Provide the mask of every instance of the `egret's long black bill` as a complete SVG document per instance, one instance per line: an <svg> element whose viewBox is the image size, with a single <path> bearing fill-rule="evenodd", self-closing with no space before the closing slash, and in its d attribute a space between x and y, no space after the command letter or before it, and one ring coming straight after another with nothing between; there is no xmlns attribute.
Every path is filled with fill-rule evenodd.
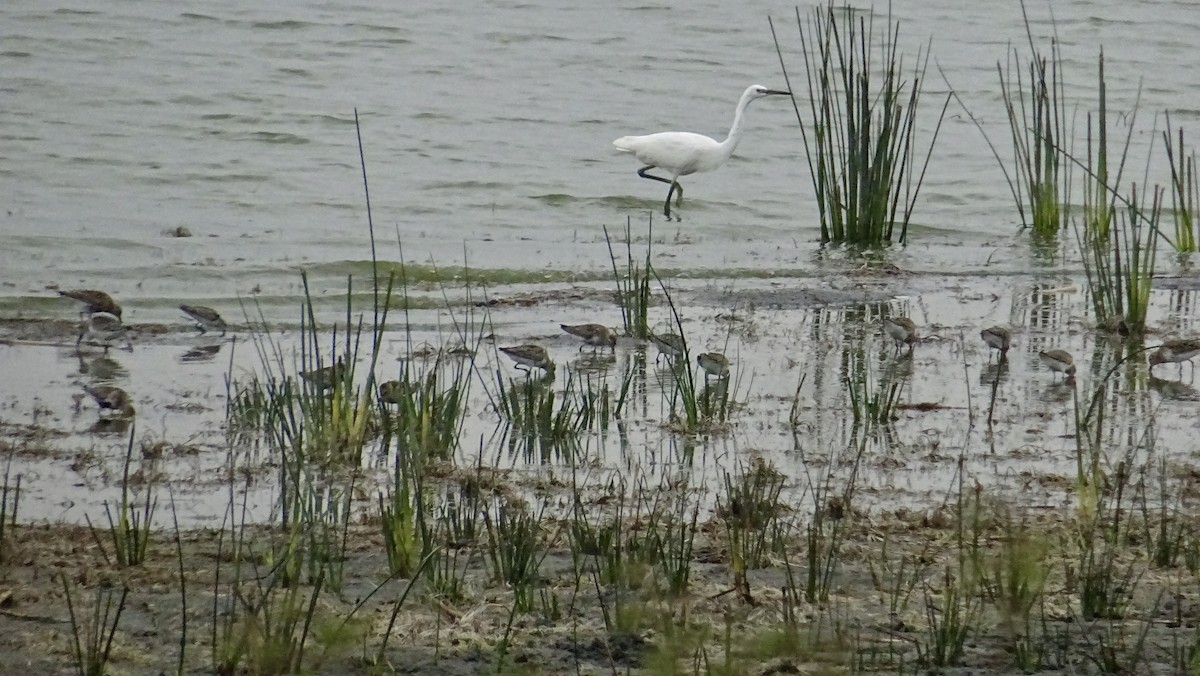
<svg viewBox="0 0 1200 676"><path fill-rule="evenodd" d="M764 95L784 95L791 96L791 91L775 90L767 90Z"/></svg>

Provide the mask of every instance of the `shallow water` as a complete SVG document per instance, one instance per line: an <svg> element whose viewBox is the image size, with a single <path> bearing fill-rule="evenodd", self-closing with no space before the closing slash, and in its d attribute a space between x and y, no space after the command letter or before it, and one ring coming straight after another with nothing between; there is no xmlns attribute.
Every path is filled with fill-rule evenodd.
<svg viewBox="0 0 1200 676"><path fill-rule="evenodd" d="M800 501L827 469L843 480L862 430L854 426L845 382L853 361L864 360L873 380L902 382L896 421L869 437L857 480L864 509L936 504L957 484L960 452L967 482L977 481L992 495L1019 496L1024 505L1052 507L1068 498L1076 464L1074 397L1086 401L1121 354L1119 343L1095 334L1080 283L1060 274L947 276L877 273L826 263L829 274L800 279L677 279L671 286L692 351L721 350L733 360L731 427L717 434L678 435L671 424L672 369L651 346L623 337L614 353L587 351L555 325L593 319L595 299L609 293L602 282L529 297L531 301L455 310L413 310L411 337L396 329L385 335L377 373L380 379L395 378L409 349L458 343L454 323L470 317L496 338L481 342L458 453L459 464L513 468L523 475L569 476L568 445L526 444L520 437L506 436L491 402L498 398L496 374L521 382L524 377L495 347L528 341L546 345L558 366L553 387L607 388L612 403L632 369L632 392L620 418L580 436L581 464L592 481L614 471L656 482L691 467L715 500L724 472L737 472L752 457L767 459L789 477L787 494ZM241 330L225 338L175 331L166 334L134 333L134 350L87 348L78 356L68 340L18 341L2 347L10 383L38 383L0 398L6 433L17 447L12 471L23 475L21 514L76 522L116 497L129 436L128 426L100 421L90 401L72 405L83 384L118 383L133 392L138 409L134 467L157 472L177 496L182 523L214 524L244 498L250 518L267 519L275 499L277 462L264 443L225 436L226 376L242 384L266 373L253 338ZM1191 369L1165 365L1148 375L1144 360L1133 360L1109 380L1103 436L1113 465L1134 445L1140 459L1163 458L1171 472L1184 472L1192 461L1195 424L1190 414L1200 397ZM1194 291L1155 291L1153 323L1187 329L1196 317ZM919 322L922 339L909 356L881 336L880 316L904 312ZM979 327L998 322L1015 326L1014 347L1003 367L978 338ZM1038 362L1037 351L1058 347L1074 353L1080 374L1073 387ZM293 374L301 368L294 353L298 332L284 329L271 337L283 350L284 369ZM370 477L385 479L388 467L371 454L364 460ZM358 484L357 499L371 506L376 485L372 478ZM657 330L669 329L665 305L651 311ZM361 356L355 378L362 385L368 356ZM160 458L144 462L145 449L160 447Z"/></svg>
<svg viewBox="0 0 1200 676"><path fill-rule="evenodd" d="M1053 383L1037 362L1037 350L1061 345L1081 362L1080 391L1088 393L1114 354L1092 331L1078 258L1067 243L1053 256L1029 247L999 168L974 124L953 103L922 191L909 246L880 255L912 276L859 275L856 257L820 246L798 124L786 100L760 100L750 109L748 133L728 167L687 180L682 223L661 223L661 185L637 178L635 163L611 150L613 137L671 128L724 135L738 94L749 82L783 85L765 17L774 17L796 89L802 72L792 6L715 3L560 7L551 3L493 3L487 7L310 3L269 9L215 2L183 12L164 5L82 12L19 2L0 6L0 197L6 246L0 248L0 318L75 319L75 304L56 298L54 288L102 287L121 300L130 324L168 323L172 333L139 336L134 351L78 358L64 334L0 345L5 377L0 421L50 430L53 455L19 454L28 516L78 520L111 494L128 441L122 430L95 426L94 409L73 410L80 384L110 380L136 393L139 436L187 450L162 462L165 474L195 481L178 487L183 520L218 520L227 503L223 421L226 373L246 378L259 364L246 340L182 359L209 339L187 333L175 307L181 302L212 304L234 321L260 312L295 344L304 269L321 318L332 323L344 313L347 276L353 276L357 308L368 303L370 244L353 120L360 113L380 258L412 263L415 341L443 344L453 320L443 305L491 298L527 301L487 308L499 344L542 340L562 364L579 357L557 323L617 322L604 229L619 237L628 222L640 247L652 217L655 261L682 303L690 340L733 356L744 407L730 436L688 441L662 428L667 413L655 387L654 349L623 342L613 363L594 374L617 386L623 368L648 360L645 402L622 437L597 436L588 442L604 467L671 466L694 452L714 477L751 453L767 457L794 476L851 435L845 408L845 345L865 345L874 369L910 372L902 400L940 408L906 412L872 453L865 485L925 503L955 480L957 448L979 454L971 476L996 489L1028 491L1028 476L1073 472L1069 387ZM1110 110L1128 111L1141 84L1141 110L1128 169L1141 183L1142 158L1158 145L1153 116L1166 109L1185 128L1200 119L1191 43L1200 26L1200 11L1188 3L1070 2L1048 8L1030 7L1035 38L1057 34L1063 45L1079 127L1094 104L1095 53L1104 45ZM1006 133L994 70L1009 44L1025 41L1019 3L989 3L965 13L953 2L896 2L910 65L931 35L933 58L998 143ZM1181 385L1169 366L1159 382L1131 374L1127 410L1114 413L1112 434L1130 436L1150 409L1157 415L1161 451L1183 462L1193 430L1183 415L1197 395L1185 371ZM997 321L1011 324L1019 334L996 407L997 430L985 435L987 357L976 331ZM932 334L909 361L892 358L874 323L883 311L908 313ZM1152 324L1166 334L1194 329L1193 283L1155 292ZM479 390L464 435L464 460L497 433ZM252 515L269 514L273 491L268 473L251 485ZM799 446L785 420L800 374L804 441ZM926 95L928 122L947 87L931 66ZM440 286L441 270L466 264L476 284ZM384 378L405 346L402 334L389 334ZM488 347L481 370L510 369ZM1166 274L1185 271L1190 261L1161 258ZM1053 486L1033 499L1053 503L1063 495ZM1115 133L1124 133L1129 118L1114 115Z"/></svg>
<svg viewBox="0 0 1200 676"><path fill-rule="evenodd" d="M611 150L613 137L680 128L720 136L728 129L734 101L749 82L783 85L766 18L774 17L797 89L802 72L793 5L702 3L676 7L639 1L614 7L530 2L448 7L423 3L309 3L253 7L216 0L185 11L166 5L80 11L18 1L1 7L0 189L7 246L0 252L0 313L68 317L72 308L44 301L47 287L104 287L126 304L134 321L166 321L179 301L202 301L232 312L238 296L298 297L298 268L324 266L331 281L340 265L370 257L353 115L359 109L381 256L409 261L493 268L606 269L608 261L593 245L630 218L640 226L661 206L662 186L635 176L635 163ZM661 228L686 240L673 251L680 268L704 269L797 267L815 250L816 219L797 122L786 100L766 99L750 109L748 133L730 166L686 181L685 222ZM1157 143L1149 119L1165 108L1179 126L1200 118L1190 45L1200 25L1200 12L1192 4L1108 1L1055 3L1054 14L1071 76L1070 98L1082 113L1094 108L1095 54L1105 47L1111 110L1127 110L1142 83L1142 121L1133 157ZM998 141L1004 139L995 72L1008 44L1024 42L1019 3L989 3L964 12L957 2L893 2L910 65L931 36L934 61ZM952 105L915 220L950 235L1011 233L1016 220L1001 173L976 128ZM1041 39L1054 32L1048 7L1030 6L1033 31ZM931 67L927 99L931 113L946 85ZM290 304L267 305L272 319L292 319ZM166 234L181 226L195 236L177 239ZM938 258L930 266L959 264L954 257Z"/></svg>

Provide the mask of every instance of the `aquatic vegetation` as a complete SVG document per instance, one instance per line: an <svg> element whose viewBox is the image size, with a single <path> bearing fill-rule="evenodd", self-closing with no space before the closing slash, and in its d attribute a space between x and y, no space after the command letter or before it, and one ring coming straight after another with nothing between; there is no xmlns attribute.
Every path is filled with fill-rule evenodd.
<svg viewBox="0 0 1200 676"><path fill-rule="evenodd" d="M119 592L115 588L105 586L97 588L89 623L84 624L84 618L76 614L72 593L73 586L65 576L60 576L63 592L66 599L70 621L72 642L71 647L77 673L83 676L102 676L107 673L112 653L113 643L130 590L128 586L122 586Z"/></svg>
<svg viewBox="0 0 1200 676"><path fill-rule="evenodd" d="M1172 130L1169 111L1166 115L1166 129L1161 133L1171 174L1172 217L1174 226L1174 237L1170 239L1174 248L1178 253L1188 253L1197 251L1197 235L1196 228L1200 226L1200 183L1196 173L1196 157L1194 149L1189 155L1185 146L1183 129Z"/></svg>
<svg viewBox="0 0 1200 676"><path fill-rule="evenodd" d="M1028 48L1024 61L1019 50L1012 48L1005 63L997 62L996 68L1012 146L1011 164L1003 158L981 122L955 93L954 97L983 136L1004 175L1023 227L1030 228L1036 238L1048 242L1070 223L1071 164L1067 159L1070 132L1066 119L1067 105L1062 52L1057 38L1051 41L1048 56L1034 41L1028 15L1023 0L1021 5Z"/></svg>
<svg viewBox="0 0 1200 676"><path fill-rule="evenodd" d="M650 281L652 273L651 258L653 235L652 222L648 227L645 260L640 266L633 256L630 220L627 219L625 230L626 253L624 276L618 271L617 262L607 228L603 229L613 269L613 278L616 284L617 304L620 309L625 335L641 339L649 339L648 309L651 301L650 288Z"/></svg>
<svg viewBox="0 0 1200 676"><path fill-rule="evenodd" d="M1087 115L1087 160L1084 164L1072 156L1072 161L1084 167L1088 177L1084 182L1082 225L1075 228L1097 323L1122 321L1127 332L1137 336L1143 335L1154 274L1163 206L1163 190L1156 185L1147 197L1145 188L1139 193L1137 184L1132 184L1128 196L1118 192L1135 125L1137 105L1128 120L1128 131L1115 175L1110 181L1107 98L1104 71L1104 58L1102 50L1098 58L1098 111L1094 139L1092 114ZM1124 207L1118 211L1118 202Z"/></svg>
<svg viewBox="0 0 1200 676"><path fill-rule="evenodd" d="M872 245L907 241L907 231L950 97L943 103L924 160L918 161L916 144L920 96L930 48L918 53L910 81L903 76L904 64L899 49L899 23L888 14L885 28L876 34L874 13L864 20L848 6L838 8L831 1L826 7L814 9L806 26L797 9L796 19L805 67L809 106L808 120L796 110L820 217L822 241ZM772 34L789 89L792 87L772 23ZM881 62L871 61L877 53Z"/></svg>
<svg viewBox="0 0 1200 676"><path fill-rule="evenodd" d="M1118 319L1123 322L1127 332L1140 337L1144 331L1156 266L1157 244L1163 208L1163 190L1156 186L1149 200L1134 187L1125 209L1106 219L1109 226L1077 229L1077 237L1084 253L1083 262L1094 310L1099 324Z"/></svg>
<svg viewBox="0 0 1200 676"><path fill-rule="evenodd" d="M113 558L117 566L124 568L141 565L145 560L153 526L153 518L157 503L153 484L145 486L142 504L137 504L132 495L133 490L130 480L130 469L132 461L136 427L130 429L130 435L122 471L120 502L113 508L105 501L104 506L108 526L107 530L113 551ZM91 534L105 560L109 561L108 553L102 542L97 528L92 525L90 518L85 515Z"/></svg>
<svg viewBox="0 0 1200 676"><path fill-rule="evenodd" d="M748 598L750 589L746 571L763 567L767 564L767 554L779 552L785 548L787 529L780 519L785 509L779 498L786 478L774 466L760 459L754 459L748 466L740 468L736 475L726 473L724 479L724 492L717 515L723 521L730 554L735 587Z"/></svg>

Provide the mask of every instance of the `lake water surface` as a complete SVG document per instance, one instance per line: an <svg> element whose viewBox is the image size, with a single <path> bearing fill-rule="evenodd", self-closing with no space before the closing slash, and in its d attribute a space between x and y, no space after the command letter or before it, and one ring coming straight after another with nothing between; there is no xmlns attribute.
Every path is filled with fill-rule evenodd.
<svg viewBox="0 0 1200 676"><path fill-rule="evenodd" d="M180 7L152 2L66 7L17 0L0 7L0 216L6 245L0 249L0 313L68 318L74 308L47 299L49 286L106 288L131 308L130 321L171 320L177 302L197 300L232 310L239 295L297 296L302 266L342 283L346 263L370 257L353 117L359 110L381 256L412 261L494 268L605 269L601 228L644 223L661 205L662 185L637 178L633 159L613 152L612 138L677 128L723 137L740 91L748 84L784 85L766 17L774 19L797 90L803 73L793 4L711 2L606 4L550 2L427 3L276 3L253 6L216 0ZM675 255L679 268L801 268L816 245L816 214L797 121L786 99L765 99L750 108L748 132L733 161L715 173L690 178ZM1095 57L1104 46L1112 110L1126 110L1142 84L1141 123L1133 154L1145 154L1155 114L1170 110L1175 125L1192 126L1200 116L1200 80L1194 77L1194 37L1200 29L1200 9L1190 2L1054 2L1029 4L1034 37L1060 36L1079 119L1094 107ZM909 65L931 37L933 60L999 143L1006 138L995 69L1010 43L1024 46L1025 36L1018 2L960 3L894 2ZM997 166L977 128L952 104L915 219L925 227L914 240L957 242L1013 234L1018 220ZM932 64L927 77L928 138L944 84ZM922 268L961 267L963 260L920 256ZM170 237L181 226L194 237ZM292 318L289 302L277 309Z"/></svg>
<svg viewBox="0 0 1200 676"><path fill-rule="evenodd" d="M67 8L17 0L0 7L0 319L75 319L77 307L56 297L55 288L103 288L122 301L129 324L180 323L179 302L211 304L236 322L247 298L295 340L303 270L333 320L350 274L366 290L370 242L353 118L359 112L380 258L427 266L462 266L492 271L491 296L553 299L545 305L492 313L499 342L543 341L563 362L580 358L557 322L617 322L604 229L643 238L653 216L657 267L682 273L675 283L698 347L724 349L739 362L754 411L739 432L702 452L729 459L748 451L795 461L796 448L783 420L799 379L809 373L800 403L813 428L830 432L844 424L841 348L889 309L918 318L935 340L917 350L904 399L947 407L930 419L912 415L900 424L901 445L924 454L901 475L889 470L863 482L935 493L954 477L955 465L938 456L943 441L981 443L958 425L967 409L979 421L986 354L974 338L980 325L1008 321L1019 333L1011 382L1001 389L1003 430L989 444L1008 453L978 471L1011 479L1045 459L1044 472L1071 471L1070 392L1037 371L1037 350L1061 345L1075 351L1085 385L1109 367L1112 352L1088 330L1079 261L1032 254L1000 170L977 126L952 102L927 176L907 248L887 251L886 260L919 276L893 279L856 277L858 264L822 247L798 122L786 98L757 101L735 158L715 173L687 178L682 223L662 223L663 185L636 177L637 163L610 146L616 136L674 129L724 136L738 96L748 84L784 85L766 17L773 17L800 106L806 106L795 6L756 2L622 3L280 3L264 6L218 1L195 4L127 3ZM123 458L124 436L96 434L92 410L70 410L81 381L108 380L137 391L139 430L181 445L220 445L225 374L247 378L259 359L245 344L197 359L188 356L201 340L176 336L139 343L136 352L78 357L70 345L1 348L5 420L63 429L65 456L31 469L32 513L74 519ZM1200 123L1194 41L1200 33L1200 8L1188 2L1105 2L1061 2L1028 6L1035 40L1059 36L1068 72L1067 92L1080 133L1095 103L1096 55L1104 48L1114 132L1124 138L1140 87L1140 107L1127 175L1141 183L1147 152L1161 158L1162 112L1186 128ZM995 70L1011 44L1026 44L1020 3L894 2L909 66L932 38L921 142L928 142L948 81L1006 154L1007 129ZM659 427L667 413L647 402L633 436L592 451L616 468L629 447L663 457L684 442ZM1152 321L1169 329L1190 329L1196 301L1187 290L1156 293ZM1186 447L1191 425L1176 415L1200 395L1190 385L1164 393L1165 438ZM451 323L436 285L426 285L419 340L442 341ZM221 486L224 456L175 457L175 471ZM826 294L857 293L872 300L855 308L800 301L796 289L811 286ZM495 422L476 400L464 445L479 449ZM624 344L604 372L613 377L650 349ZM218 518L226 503L197 500L184 518ZM405 343L395 335L386 349L389 370ZM1121 419L1133 430L1144 410L1133 406ZM1150 182L1166 182L1161 162L1151 169ZM877 349L881 373L894 362Z"/></svg>

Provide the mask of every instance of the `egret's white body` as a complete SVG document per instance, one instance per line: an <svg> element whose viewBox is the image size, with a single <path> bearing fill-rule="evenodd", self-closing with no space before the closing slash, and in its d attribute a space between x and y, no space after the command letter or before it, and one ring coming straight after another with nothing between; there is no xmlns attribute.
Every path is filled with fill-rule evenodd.
<svg viewBox="0 0 1200 676"><path fill-rule="evenodd" d="M730 158L742 136L746 109L752 100L772 95L791 95L786 91L772 90L760 85L752 85L746 89L737 105L732 126L725 140L720 142L707 136L690 132L671 131L639 136L627 136L616 139L613 143L617 150L633 154L645 166L637 172L641 177L671 184L664 207L664 214L670 219L670 203L672 195L678 190L677 207L682 199L682 187L678 182L678 177L715 170ZM661 168L671 174L670 179L647 174L648 169Z"/></svg>

